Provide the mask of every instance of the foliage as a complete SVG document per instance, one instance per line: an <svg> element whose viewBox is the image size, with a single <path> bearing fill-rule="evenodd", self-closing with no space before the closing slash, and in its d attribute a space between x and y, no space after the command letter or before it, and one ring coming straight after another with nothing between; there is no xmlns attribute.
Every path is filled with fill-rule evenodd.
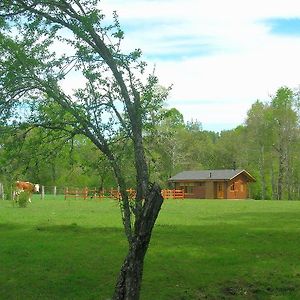
<svg viewBox="0 0 300 300"><path fill-rule="evenodd" d="M281 154L283 162L282 177L282 199L300 199L300 192L297 185L300 177L300 161L298 155L300 149L299 128L299 117L297 107L298 93L282 87L269 101L264 102L257 100L249 110L245 124L233 129L217 133L195 128L185 123L182 114L175 108L168 109L162 108L157 114L157 123L153 123L144 134L150 179L159 182L162 186L167 187L167 179L178 172L185 170L206 169L240 168L248 170L256 179L256 183L251 184L251 197L257 199L278 199L279 158ZM7 135L2 135L2 151L0 168L6 171L2 173L18 178L16 174L34 181L41 179L44 185L73 185L110 188L116 185L109 163L84 136L77 136L68 142L61 144L55 141L55 135L49 135L49 132L41 133L41 129L32 130L27 140L21 143L21 131L13 137L18 137L16 144L11 137L11 129L7 128ZM118 156L129 187L134 187L135 176L133 160L134 156L130 144L119 140L114 149ZM44 157L45 153L56 153L55 158L44 159L44 164L40 158ZM8 182L8 176L1 181ZM38 161L39 169L33 162ZM22 161L19 157L28 158ZM34 146L35 152L30 151Z"/></svg>
<svg viewBox="0 0 300 300"><path fill-rule="evenodd" d="M27 207L27 206L29 202L29 196L30 196L28 192L24 191L25 192L21 192L17 197L16 201L18 205L20 208L24 208Z"/></svg>
<svg viewBox="0 0 300 300"><path fill-rule="evenodd" d="M0 116L4 125L14 127L21 132L21 139L29 139L32 131L37 129L37 135L46 141L48 131L57 143L63 145L70 142L73 149L73 142L84 136L105 156L112 169L122 197L121 215L128 244L128 253L120 272L113 299L139 299L144 259L151 237L151 233L160 209L163 199L160 192L160 187L155 183L150 183L143 136L145 132L153 127L155 116L153 112L160 109L170 90L158 86L158 78L152 73L146 72L146 63L141 60L141 51L136 49L130 53L124 52L121 44L124 34L120 27L117 14L113 13L113 22L109 24L99 8L101 1L79 1L75 0L57 1L14 0L1 2L0 7L0 16L4 19L0 28ZM131 150L130 155L126 157L133 168L136 197L134 205L130 205L127 190L129 183L123 163L123 156L119 150L123 148ZM63 87L64 83L72 80L76 76L80 77L82 84L69 91ZM40 168L39 159L35 157L35 169ZM28 145L34 145L35 139ZM60 53L58 46L64 50Z"/></svg>

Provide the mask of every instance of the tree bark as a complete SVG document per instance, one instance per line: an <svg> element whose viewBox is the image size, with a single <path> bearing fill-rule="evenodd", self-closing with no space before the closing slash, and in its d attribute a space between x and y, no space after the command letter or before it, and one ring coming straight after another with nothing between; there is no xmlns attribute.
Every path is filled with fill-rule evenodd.
<svg viewBox="0 0 300 300"><path fill-rule="evenodd" d="M278 164L278 173L277 190L277 200L282 200L283 187L284 173L284 163L285 159L282 147L280 147L279 157Z"/></svg>
<svg viewBox="0 0 300 300"><path fill-rule="evenodd" d="M271 175L272 191L272 199L275 199L273 200L277 199L277 193L275 179L274 169L273 162L271 164Z"/></svg>
<svg viewBox="0 0 300 300"><path fill-rule="evenodd" d="M266 186L265 171L265 167L264 150L264 145L261 145L260 150L260 163L259 167L261 179L262 189L261 197L263 201L264 200L266 199Z"/></svg>
<svg viewBox="0 0 300 300"><path fill-rule="evenodd" d="M140 295L140 291L142 279L144 260L145 255L147 251L151 237L152 231L163 201L161 194L161 190L158 185L154 184L150 189L142 209L142 215L135 221L135 233L129 246L128 253L121 268L113 297L114 300L138 300Z"/></svg>

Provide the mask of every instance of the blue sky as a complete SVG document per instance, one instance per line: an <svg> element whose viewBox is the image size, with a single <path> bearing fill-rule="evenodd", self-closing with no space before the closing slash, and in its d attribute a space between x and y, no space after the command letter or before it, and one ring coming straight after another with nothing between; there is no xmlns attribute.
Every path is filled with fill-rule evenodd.
<svg viewBox="0 0 300 300"><path fill-rule="evenodd" d="M186 121L193 119L202 122L204 129L219 131L225 129L231 129L243 123L251 106L257 99L268 100L276 91L280 87L285 85L294 88L299 87L300 83L300 4L299 0L208 0L102 0L101 7L108 16L114 9L118 12L121 25L125 32L124 49L128 51L137 48L141 48L147 61L150 66L156 66L156 70L162 84L168 86L173 84L173 89L170 95L168 103L169 107L176 107L183 114Z"/></svg>
<svg viewBox="0 0 300 300"><path fill-rule="evenodd" d="M291 36L300 37L300 16L297 18L282 18L284 19L277 18L271 19L266 22L268 23L271 28L271 33L276 34L274 35Z"/></svg>

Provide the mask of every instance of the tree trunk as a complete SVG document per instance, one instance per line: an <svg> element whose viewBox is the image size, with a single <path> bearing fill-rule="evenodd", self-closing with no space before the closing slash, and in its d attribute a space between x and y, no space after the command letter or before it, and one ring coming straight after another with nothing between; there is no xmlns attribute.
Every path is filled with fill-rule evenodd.
<svg viewBox="0 0 300 300"><path fill-rule="evenodd" d="M278 170L278 174L277 189L278 193L277 194L277 200L282 200L283 187L284 173L284 162L285 158L283 152L283 150L282 149L279 153L279 159L278 164L279 162Z"/></svg>
<svg viewBox="0 0 300 300"><path fill-rule="evenodd" d="M294 186L293 182L294 182L293 178L295 178L294 166L293 157L294 156L290 155L290 150L288 147L287 151L286 166L286 174L287 174L286 178L287 190L287 194L288 200L292 200L294 195Z"/></svg>
<svg viewBox="0 0 300 300"><path fill-rule="evenodd" d="M261 179L262 187L262 191L261 196L262 200L265 200L266 198L266 188L265 171L265 167L264 150L264 146L262 145L260 149L260 162L259 167Z"/></svg>
<svg viewBox="0 0 300 300"><path fill-rule="evenodd" d="M115 300L138 300L139 298L143 272L144 258L148 248L151 237L152 231L154 225L161 207L163 200L160 187L154 183L145 201L142 211L142 215L136 218L135 227L135 233L129 245L129 250L120 271L113 298Z"/></svg>
<svg viewBox="0 0 300 300"><path fill-rule="evenodd" d="M277 199L277 192L276 188L275 179L274 168L273 163L272 161L271 168L271 176L272 192L272 198L273 200Z"/></svg>
<svg viewBox="0 0 300 300"><path fill-rule="evenodd" d="M123 263L115 289L113 300L138 300L139 298L140 291L142 279L144 259L147 249L148 245L147 245L141 241L135 240L132 244L130 249Z"/></svg>

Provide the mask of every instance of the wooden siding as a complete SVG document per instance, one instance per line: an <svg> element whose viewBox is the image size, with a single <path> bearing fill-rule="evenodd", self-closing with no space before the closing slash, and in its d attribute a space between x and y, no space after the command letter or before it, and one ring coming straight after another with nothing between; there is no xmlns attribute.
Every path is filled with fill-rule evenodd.
<svg viewBox="0 0 300 300"><path fill-rule="evenodd" d="M208 199L213 199L215 198L215 194L214 183L213 181L207 181L206 183L206 187L205 198Z"/></svg>
<svg viewBox="0 0 300 300"><path fill-rule="evenodd" d="M185 198L197 199L201 199L205 198L205 187L206 183L204 182L198 181L184 181L180 182L176 182L175 185L175 189L184 189L185 193Z"/></svg>
<svg viewBox="0 0 300 300"><path fill-rule="evenodd" d="M248 182L248 177L242 173L230 180L193 180L182 180L175 182L173 188L178 189L184 189L185 194L185 198L198 199L247 199L249 195Z"/></svg>
<svg viewBox="0 0 300 300"><path fill-rule="evenodd" d="M240 174L232 180L228 182L227 193L227 199L244 199L248 198L249 193L248 188L248 184L246 175Z"/></svg>

